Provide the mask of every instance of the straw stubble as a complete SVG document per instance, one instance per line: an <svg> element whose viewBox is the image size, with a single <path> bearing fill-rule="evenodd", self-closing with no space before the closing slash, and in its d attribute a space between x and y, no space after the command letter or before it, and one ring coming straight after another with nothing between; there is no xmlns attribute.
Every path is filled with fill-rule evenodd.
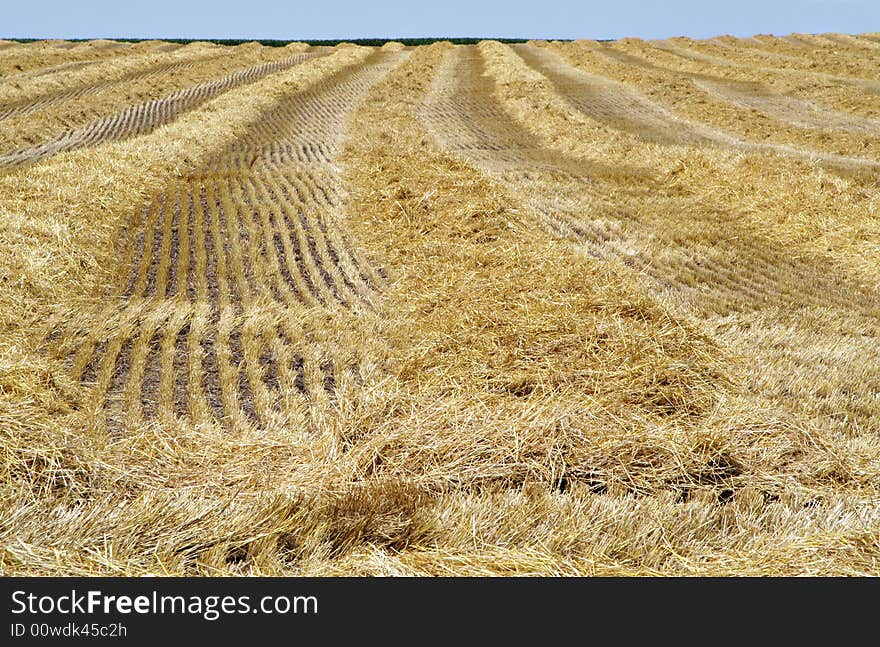
<svg viewBox="0 0 880 647"><path fill-rule="evenodd" d="M3 256L0 406L4 450L0 569L9 574L637 574L875 574L880 542L877 333L876 165L870 39L829 35L822 38L594 43L549 43L315 48L242 46L219 59L213 46L74 47L66 60L49 43L0 50L0 70L14 69L20 90L0 117L49 142L106 117L120 122L83 146L16 158L0 169ZM194 93L199 101L157 107L158 121L131 104L175 90ZM839 82L811 91L815 56ZM229 76L269 62L243 86Z"/></svg>

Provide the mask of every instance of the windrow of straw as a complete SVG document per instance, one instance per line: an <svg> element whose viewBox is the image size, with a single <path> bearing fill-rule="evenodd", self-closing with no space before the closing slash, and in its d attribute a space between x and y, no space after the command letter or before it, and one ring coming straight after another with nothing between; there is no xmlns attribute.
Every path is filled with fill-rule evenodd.
<svg viewBox="0 0 880 647"><path fill-rule="evenodd" d="M825 65L829 65L829 71L853 77L860 77L876 81L870 63L870 54L863 49L857 50L861 56L855 57L850 56L850 50L840 47L840 44L822 43L814 41L810 43L794 42L786 38L779 38L768 35L756 36L757 46L743 48L743 54L757 53L759 55L768 54L783 67L791 69L808 70L825 69ZM736 50L736 40L730 41Z"/></svg>
<svg viewBox="0 0 880 647"><path fill-rule="evenodd" d="M297 159L298 147L264 149L259 164L241 144L273 145L272 137L306 137L308 157L345 131L338 119L339 104L354 100L399 59L356 47L340 47L337 53L253 86L246 102L229 94L150 136L85 152L71 153L17 173L19 194L33 193L41 170L53 169L57 186L71 186L59 169L84 167L85 160L107 161L96 173L127 172L130 194L82 193L94 201L73 212L85 226L88 211L97 212L119 241L68 238L66 249L50 248L91 262L77 278L77 268L58 264L55 288L69 293L36 295L33 285L19 286L35 319L24 319L20 330L5 329L3 339L18 343L18 361L5 354L10 380L3 385L7 459L4 465L2 567L4 572L150 573L287 572L297 568L325 569L325 560L375 540L399 546L419 534L425 510L416 505L422 495L412 486L380 483L347 489L317 486L343 469L332 461L359 433L346 434L329 417L327 395L306 414L301 407L300 379L307 391L325 391L326 378L315 374L322 345L340 347L335 361L334 393L354 421L363 415L351 390L370 379L370 366L359 365L360 376L349 377L348 348L363 356L372 342L353 329L363 309L309 309L293 304L286 310L266 297L291 291L278 262L293 272L292 258L267 254L277 240L282 249L297 239L313 251L307 273L316 284L322 273L315 265L317 253L337 288L352 300L366 289L353 276L378 278L347 242L349 238L330 227L340 200L332 179L307 172L336 173L329 160ZM233 337L241 315L248 319L239 333L247 380L253 380L265 324L273 322L288 336L270 342L287 418L269 416L253 431L232 416L232 425L212 423L210 401L194 402L192 425L175 424L172 410L139 425L148 412L127 386L122 393L123 414L115 434L90 424L89 409L64 411L88 399L89 392L63 382L64 367L30 350L24 332L36 320L51 318L49 329L106 307L122 294L133 257L121 267L111 265L128 228L172 232L192 217L191 235L177 236L178 259L189 256L197 314L184 337L214 345L224 409L240 410L238 396L226 388L239 368L224 348L234 353ZM163 306L155 297L140 302L146 313L130 347L132 372L144 383L151 373L150 348L158 344L160 368L183 359L201 382L208 354L173 352L175 335L157 334ZM190 288L180 271L172 278L171 234L142 247L160 262L135 265L135 291L164 292L177 285L165 303L178 341ZM282 205L302 192L325 205L291 203L311 212L301 230L281 224L297 212L278 213L267 205ZM161 216L128 219L148 205L143 192L154 194L166 209ZM216 335L198 331L216 307L207 300L216 288L220 315ZM258 415L279 396L255 391L253 404ZM177 209L190 186L203 210ZM158 390L173 404L177 384L166 381L163 369ZM262 279L257 294L242 288L249 283L247 265ZM224 239L230 248L211 253L206 241ZM236 231L228 217L237 212L244 220L244 232ZM237 315L231 297L237 292L247 312ZM43 219L59 206L42 197ZM305 350L297 372L294 342ZM263 229L270 246L253 247ZM112 316L125 328L125 307ZM202 519L187 532L183 518ZM25 392L45 399L40 404L28 401ZM77 520L67 524L53 522L69 515ZM85 299L87 291L111 297ZM330 282L317 292L328 299ZM88 284L74 290L74 277ZM394 486L392 498L379 495ZM162 548L144 550L147 541ZM44 522L28 524L34 514ZM95 273L98 262L108 270Z"/></svg>
<svg viewBox="0 0 880 647"><path fill-rule="evenodd" d="M640 142L637 132L627 135L600 121L603 115L586 113L573 103L565 90L537 74L511 51L495 49L496 55L503 53L509 65L497 71L500 87L508 87L509 110L526 128L567 154L595 163L599 159L610 168L631 169L630 178L639 172L631 164L635 151L649 159L645 164L657 182L646 194L647 202L642 208L664 210L659 204L660 190L683 205L680 209L704 211L707 218L723 217L736 204L736 220L748 219L748 229L785 246L828 259L860 285L870 286L880 278L877 269L876 223L863 215L876 212L878 196L875 177L872 173L854 174L845 170L824 169L820 164L790 159L783 155L731 150L713 146L696 149L680 146L657 146ZM640 185L621 172L621 180L634 190ZM505 83L511 68L517 70L519 82ZM528 121L528 115L544 114L544 119ZM608 191L595 191L600 197L608 195Z"/></svg>
<svg viewBox="0 0 880 647"><path fill-rule="evenodd" d="M361 66L349 67L278 103L227 147L190 175L156 196L144 213L131 218L119 243L120 258L131 259L119 270L110 306L62 322L51 332L51 353L71 364L70 379L94 385L85 404L93 419L87 424L116 434L159 418L164 424L211 423L235 430L262 429L289 418L302 423L303 412L314 413L341 396L347 381L365 378L357 348L335 343L331 333L317 338L301 329L304 320L333 317L340 333L350 335L360 313L370 310L379 281L370 275L370 266L347 242L333 215L342 205L334 160L349 112L365 91L401 59L385 52L369 56Z"/></svg>
<svg viewBox="0 0 880 647"><path fill-rule="evenodd" d="M760 78L765 77L782 91L811 99L823 104L866 117L876 117L878 113L878 101L876 97L880 81L826 71L817 61L806 60L806 65L791 65L792 59L797 63L798 58L755 48L748 48L718 41L667 44L662 47L675 55L675 64L682 64L694 59L701 63L708 63L718 67L721 73L734 75L747 82L750 77L750 68ZM864 49L854 47L849 49L851 56L864 57Z"/></svg>
<svg viewBox="0 0 880 647"><path fill-rule="evenodd" d="M74 97L66 101L48 106L34 115L28 114L17 115L3 121L3 128L0 132L0 152L6 153L40 144L58 137L67 131L105 117L111 116L133 105L155 99L239 72L263 63L280 61L291 56L290 49L266 47L256 44L246 44L233 48L223 56L198 61L182 69L172 68L146 77L133 79L122 85L108 87L102 92L94 96Z"/></svg>
<svg viewBox="0 0 880 647"><path fill-rule="evenodd" d="M877 446L868 430L876 427L880 413L876 398L878 356L871 321L877 317L879 299L869 285L869 273L853 280L846 268L828 265L825 255L806 246L796 260L790 256L792 237L785 241L786 249L773 252L783 228L761 235L760 228L773 223L772 211L749 217L746 200L717 191L717 186L749 182L749 167L763 166L766 185L775 173L767 171L780 161L769 158L756 158L741 171L720 156L712 157L706 152L698 178L687 180L688 193L677 193L678 181L669 182L645 199L630 201L628 223L621 223L618 235L627 246L647 245L644 257L652 260L649 274L657 277L655 287L670 298L669 288L686 281L698 289L692 298L680 297L684 312L698 314L705 330L714 330L747 359L750 388L793 412L811 417L814 433L823 435L835 453L822 460L850 465L842 470L854 477L849 486L859 490L876 482ZM489 71L499 80L495 93L522 125L533 130L548 143L561 143L564 150L589 151L583 144L591 136L595 146L598 130L573 127L577 115L557 97L552 86L537 84L524 63L500 45L484 44ZM663 170L664 161L651 146L628 147L627 162ZM813 199L820 198L823 178L802 173L804 192ZM673 264L677 248L696 262L689 277ZM738 303L729 310L724 300L712 305L713 293L720 297L729 279ZM848 187L850 195L875 201L877 191L856 183ZM650 225L652 241L631 225L642 220ZM838 356L841 368L830 370L821 357ZM615 142L610 139L602 153L603 160L611 157ZM681 173L674 159L666 158L667 172ZM751 235L736 225L747 216ZM786 190L779 186L764 189L782 196ZM724 270L732 261L738 269L724 277ZM656 265L664 259L671 264L664 272ZM557 119L546 109L551 104L559 111ZM760 274L749 275L748 266L760 268ZM779 204L779 209L792 209L792 202ZM532 92L528 97L522 93L527 83ZM835 479L840 480L841 470L834 467ZM718 216L730 212L732 219ZM788 200L794 198L789 185Z"/></svg>
<svg viewBox="0 0 880 647"><path fill-rule="evenodd" d="M747 141L758 143L775 143L803 149L816 154L825 153L880 161L880 120L862 118L790 96L757 82L754 78L749 82L730 82L726 78L708 74L683 74L652 63L637 54L596 44L568 43L553 45L579 67L600 73L639 90L654 101L679 115L698 122L712 125Z"/></svg>
<svg viewBox="0 0 880 647"><path fill-rule="evenodd" d="M96 40L77 44L60 41L39 41L28 43L15 43L0 50L0 76L6 81L28 77L34 77L60 70L71 70L80 69L103 60L151 51L157 51L179 47L158 41L148 41L132 44Z"/></svg>
<svg viewBox="0 0 880 647"><path fill-rule="evenodd" d="M28 111L35 112L54 102L60 102L74 97L98 94L108 88L144 76L154 75L166 68L180 69L204 59L222 56L225 51L221 46L195 43L170 52L158 51L149 51L134 55L113 57L91 65L69 71L62 70L29 77L12 78L6 81L0 91L0 118L7 118L11 113Z"/></svg>
<svg viewBox="0 0 880 647"><path fill-rule="evenodd" d="M774 67L772 55L757 61L741 47L725 46L704 41L676 40L650 43L630 39L612 45L609 49L634 54L651 64L688 74L713 76L747 84L761 83L781 94L804 98L834 109L870 118L880 114L880 100L875 94L880 82L829 73L823 65L813 64L800 69ZM850 58L863 56L862 51L844 47Z"/></svg>
<svg viewBox="0 0 880 647"><path fill-rule="evenodd" d="M361 48L340 48L337 52L259 82L248 88L246 102L235 92L224 95L150 135L126 142L63 154L34 166L4 173L0 179L0 213L2 217L2 322L2 356L3 434L7 459L4 463L4 483L37 488L56 482L61 486L84 485L68 474L76 473L71 446L81 447L95 437L72 435L68 418L71 384L65 384L58 366L35 348L46 325L101 308L104 295L111 293L120 269L116 240L125 230L127 219L150 203L148 198L195 169L236 139L284 97L306 89L324 77L361 61L369 52Z"/></svg>
<svg viewBox="0 0 880 647"><path fill-rule="evenodd" d="M355 453L366 453L368 474L422 482L440 492L433 512L441 521L428 546L407 554L360 550L339 568L368 573L650 572L654 569L687 572L782 572L815 567L814 540L826 517L805 521L801 501L834 486L813 465L835 463L835 452L811 437L811 423L731 385L744 377L733 351L720 341L712 341L661 308L625 266L587 258L568 242L546 235L530 193L541 188L518 175L516 190L488 177L482 158L493 153L464 145L443 153L418 118L425 113L418 96L439 91L430 87L452 48L436 45L417 53L355 116L348 170L354 201L350 226L367 249L396 269L395 290L386 297L389 364L407 400ZM840 533L856 535L860 556L847 567L837 561L836 532L824 537L820 569L870 569L869 557L877 547L860 519ZM715 534L718 496L742 502L724 512L748 525L749 505L766 511L760 532L754 525L737 540ZM673 531L670 545L652 548L651 537L666 540L681 513L706 520L699 530ZM864 471L849 482L846 504L852 512L866 505L858 490L874 476ZM775 544L785 563L762 563L753 548ZM545 125L547 97L536 96L541 112L527 118ZM511 163L508 149L500 149L497 164L505 168ZM535 92L532 82L522 85L516 96ZM458 96L457 106L468 105L475 97ZM835 515L837 499L821 512ZM868 517L876 529L877 508ZM492 114L485 105L474 113ZM602 342L589 341L600 330ZM464 70L448 77L461 80Z"/></svg>

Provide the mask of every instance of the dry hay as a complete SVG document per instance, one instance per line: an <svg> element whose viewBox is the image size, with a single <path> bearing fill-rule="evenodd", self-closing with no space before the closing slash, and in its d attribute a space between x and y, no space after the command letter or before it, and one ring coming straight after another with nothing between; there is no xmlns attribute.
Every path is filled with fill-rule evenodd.
<svg viewBox="0 0 880 647"><path fill-rule="evenodd" d="M145 133L175 117L181 111L187 110L224 91L263 78L268 74L286 69L311 56L305 53L292 53L286 48L267 48L253 43L235 47L233 53L203 58L182 66L169 66L152 74L142 75L122 84L101 87L99 93L74 93L31 114L30 110L20 111L3 120L3 129L0 133L0 166L32 162L58 152L113 139Z"/></svg>
<svg viewBox="0 0 880 647"><path fill-rule="evenodd" d="M796 97L801 85L788 85L775 89L769 83L778 84L778 78L768 74L768 84L756 82L755 75L749 77L725 75L726 70L704 65L676 65L661 57L655 64L649 48L628 42L611 45L568 43L550 46L550 51L560 51L576 69L568 75L597 68L624 85L639 87L647 96L641 99L642 105L652 105L655 114L664 109L676 112L677 128L671 129L672 118L664 119L671 127L659 129L670 137L685 138L690 131L696 131L702 140L746 150L762 149L805 159L824 158L830 163L845 166L874 166L878 163L877 148L880 135L876 120L843 113L823 104L829 100L827 93L811 101ZM851 103L848 92L837 98L843 106ZM864 104L864 91L856 91Z"/></svg>
<svg viewBox="0 0 880 647"><path fill-rule="evenodd" d="M754 143L686 100L700 90L681 88L690 66L635 65L648 46L626 42L606 46L625 56L597 56L595 44L513 46L486 41L477 46L338 47L205 99L126 141L104 140L0 173L0 306L0 443L5 451L0 484L0 570L7 574L274 574L324 575L665 574L876 574L880 544L880 409L877 190L874 174L835 158L789 124L786 144ZM212 84L229 72L191 53L158 54L154 46L108 86L96 90L86 72L53 95L33 86L32 99L53 98L46 110L105 105L100 97L148 79L155 56L190 58ZM841 39L724 40L712 52L778 51L778 59L799 66L804 48L843 66L845 55L825 51ZM262 50L245 45L228 64L244 70ZM845 124L868 123L866 114L833 106ZM130 49L93 45L88 51L130 56ZM798 112L816 97L784 102L785 111ZM51 43L32 49L52 65ZM15 119L39 119L43 107Z"/></svg>
<svg viewBox="0 0 880 647"><path fill-rule="evenodd" d="M51 105L82 96L95 95L134 80L158 76L165 71L183 70L205 60L222 56L224 51L220 46L195 45L191 44L168 53L161 51L149 51L126 57L114 57L93 65L72 70L65 70L28 77L11 79L0 89L0 119L6 119L13 115L39 111Z"/></svg>

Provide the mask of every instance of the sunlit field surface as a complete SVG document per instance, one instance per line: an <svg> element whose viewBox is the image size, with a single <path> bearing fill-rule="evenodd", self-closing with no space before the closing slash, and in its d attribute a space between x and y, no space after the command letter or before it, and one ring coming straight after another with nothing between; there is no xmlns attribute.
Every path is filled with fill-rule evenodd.
<svg viewBox="0 0 880 647"><path fill-rule="evenodd" d="M0 42L0 572L7 575L880 575L880 34L691 39L359 46L123 42Z"/></svg>

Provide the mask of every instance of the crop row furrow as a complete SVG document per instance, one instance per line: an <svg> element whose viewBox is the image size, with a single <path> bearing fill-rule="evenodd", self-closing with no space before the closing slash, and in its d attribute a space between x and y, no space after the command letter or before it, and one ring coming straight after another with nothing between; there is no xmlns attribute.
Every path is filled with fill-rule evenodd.
<svg viewBox="0 0 880 647"><path fill-rule="evenodd" d="M145 81L158 77L182 71L219 57L219 53L191 60L166 63L158 63L139 70L135 70L126 74L115 80L97 82L66 90L48 92L41 96L25 101L8 103L0 107L0 121L16 116L31 114L63 102L98 95L110 89L120 88L133 81Z"/></svg>
<svg viewBox="0 0 880 647"><path fill-rule="evenodd" d="M649 278L660 291L677 293L702 312L718 315L782 306L795 309L807 306L852 308L854 292L860 295L860 309L868 318L880 311L876 296L830 271L824 273L816 269L816 259L804 260L793 258L764 239L733 234L737 227L734 217L715 216L703 224L707 231L730 230L724 248L694 238L687 222L667 224L660 229L649 213L641 214L640 209L624 210L593 193L590 162L582 161L580 178L570 170L577 165L560 152L543 151L532 135L517 125L499 106L491 93L491 81L482 74L481 59L461 51L450 54L438 75L422 110L422 117L443 147L468 161L516 191L542 218L543 227L553 235L573 239L599 257L617 257ZM478 153L473 153L482 137L506 146L499 152L481 146ZM556 86L565 95L579 92L578 88ZM518 52L528 63L532 50L521 47ZM550 177L546 170L555 163L562 172ZM537 70L547 71L540 58L535 58ZM665 125L664 132L675 133L672 124ZM477 110L468 107L483 103Z"/></svg>
<svg viewBox="0 0 880 647"><path fill-rule="evenodd" d="M116 141L145 134L177 118L179 114L191 110L217 95L245 84L252 83L270 74L285 70L314 56L313 54L297 54L278 61L263 63L228 75L220 79L177 91L161 99L152 100L126 109L115 115L99 119L89 124L64 133L53 140L0 157L0 166L31 163L59 153L79 148L95 146L110 141Z"/></svg>
<svg viewBox="0 0 880 647"><path fill-rule="evenodd" d="M344 135L346 116L362 94L401 58L383 54L322 84L316 89L281 102L225 152L188 177L173 183L125 226L117 249L129 265L119 284L120 311L111 320L78 337L75 333L60 337L71 357L71 376L91 388L90 409L103 416L112 434L158 419L160 423L212 421L228 429L260 428L290 420L306 420L310 412L333 406L340 389L360 388L359 361L334 343L318 340L296 322L313 312L348 312L351 317L369 308L384 279L341 230L345 200L334 161ZM245 163L250 154L261 160L261 164Z"/></svg>

